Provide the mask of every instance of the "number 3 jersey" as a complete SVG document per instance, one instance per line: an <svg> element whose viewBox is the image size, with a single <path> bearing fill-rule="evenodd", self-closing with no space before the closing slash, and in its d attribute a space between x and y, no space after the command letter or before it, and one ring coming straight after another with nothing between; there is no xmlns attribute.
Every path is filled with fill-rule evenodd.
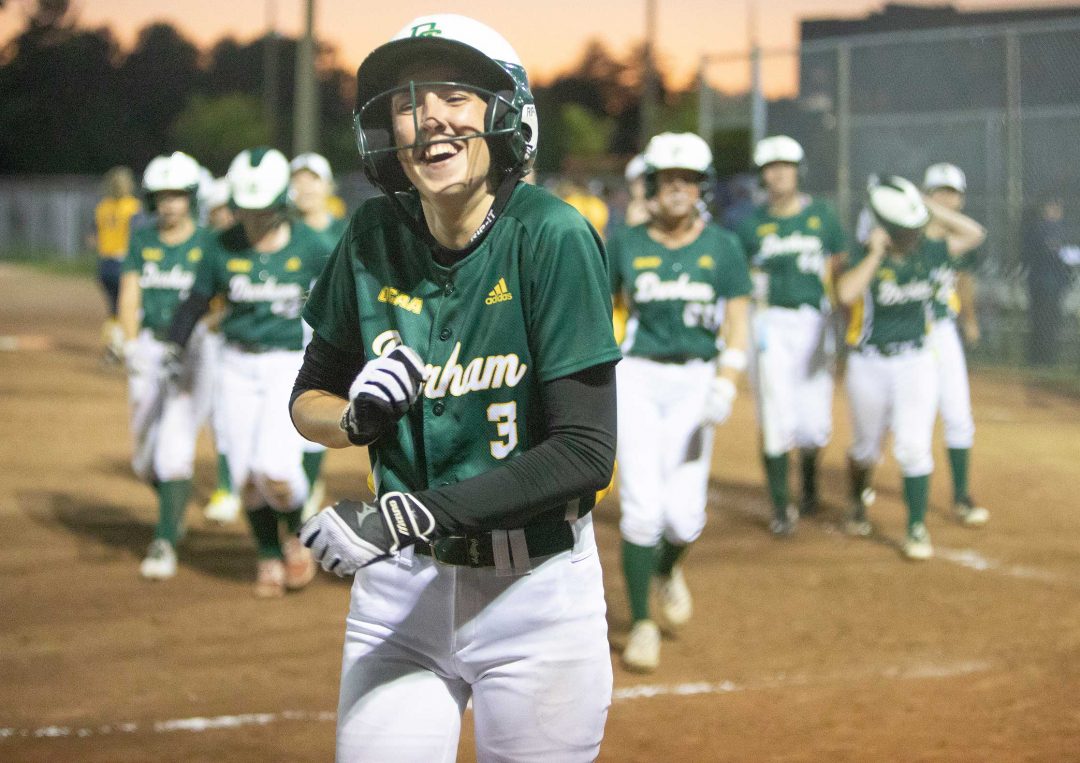
<svg viewBox="0 0 1080 763"><path fill-rule="evenodd" d="M754 268L766 274L768 282L767 305L794 309L806 304L820 310L828 309L827 289L828 277L827 261L831 255L845 252L847 248L846 238L835 212L828 204L811 198L809 202L798 214L787 217L776 217L769 214L767 205L759 206L739 228L738 233Z"/></svg>
<svg viewBox="0 0 1080 763"><path fill-rule="evenodd" d="M239 224L220 233L207 247L192 290L209 298L219 294L226 298L227 310L221 324L221 331L227 342L260 351L277 350L302 350L307 340L301 318L301 310L308 292L328 260L332 247L323 236L301 223L291 221L289 243L275 253L259 253L252 248Z"/></svg>
<svg viewBox="0 0 1080 763"><path fill-rule="evenodd" d="M744 252L734 235L714 225L706 225L696 241L677 249L670 249L651 238L645 225L620 230L609 243L612 293L625 295L629 312L623 350L627 355L647 358L712 359L718 352L717 338L727 298L750 295L751 282Z"/></svg>
<svg viewBox="0 0 1080 763"><path fill-rule="evenodd" d="M369 200L357 211L304 309L304 318L321 338L343 351L369 359L386 353L400 342L414 349L427 364L429 375L419 400L399 423L395 435L381 438L369 447L378 490L418 490L451 484L481 474L539 444L548 434L540 399L541 384L620 358L613 336L605 256L597 235L576 211L540 188L519 183L490 231L471 252L447 268L434 260L432 250L395 213L385 196ZM416 198L403 199L413 214L418 214Z"/></svg>

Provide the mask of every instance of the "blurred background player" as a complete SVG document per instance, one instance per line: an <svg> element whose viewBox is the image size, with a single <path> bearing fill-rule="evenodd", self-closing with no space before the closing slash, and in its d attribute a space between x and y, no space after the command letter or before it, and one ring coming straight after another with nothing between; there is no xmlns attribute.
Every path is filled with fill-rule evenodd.
<svg viewBox="0 0 1080 763"><path fill-rule="evenodd" d="M704 528L714 426L728 419L736 394L736 380L747 364L747 314L751 283L745 255L735 235L703 221L698 208L703 186L711 175L712 157L708 145L698 135L665 133L652 137L645 151L645 182L652 211L648 224L621 229L608 244L613 293L620 294L629 311L622 363L618 367L618 481L620 489L623 566L633 624L622 658L628 668L645 672L657 668L661 633L650 615L649 595L656 580L664 619L675 628L685 623L692 613L692 599L678 561Z"/></svg>
<svg viewBox="0 0 1080 763"><path fill-rule="evenodd" d="M208 329L203 339L202 362L206 364L211 375L210 419L216 456L216 485L204 510L204 516L208 521L219 524L230 524L240 517L241 501L232 486L227 460L225 439L227 435L220 403L220 361L224 339L220 331L220 322L224 309L224 301L219 298L212 305L210 315L205 319ZM234 225L236 221L231 204L231 195L227 178L211 178L199 184L199 210L211 231L220 232Z"/></svg>
<svg viewBox="0 0 1080 763"><path fill-rule="evenodd" d="M290 221L285 211L290 174L287 158L274 149L258 148L242 151L232 162L227 175L238 224L213 238L187 301L179 309L169 331L169 339L182 349L187 343L196 321L206 312L214 295L222 295L227 302L221 328L226 343L222 351L219 401L224 421L226 452L233 486L238 489L258 547L256 595L261 598L279 597L287 590L301 589L313 578L315 570L310 554L295 537L301 523L301 510L310 489L302 467L303 442L288 417L289 394L310 335L299 315L309 289L331 252L325 238L302 223Z"/></svg>
<svg viewBox="0 0 1080 763"><path fill-rule="evenodd" d="M103 197L95 208L95 244L98 254L98 278L106 298L108 317L103 325L102 334L106 361L118 364L123 362L124 335L117 318L122 264L128 252L133 219L141 210L141 204L134 194L135 183L132 171L128 167L118 166L106 171L102 183Z"/></svg>
<svg viewBox="0 0 1080 763"><path fill-rule="evenodd" d="M331 249L336 247L347 227L348 221L339 211L339 205L335 203L333 174L328 160L316 153L308 152L294 157L290 164L291 174L289 196L291 202L303 222L324 236ZM326 450L325 446L305 439L303 461L304 470L309 482L309 496L304 508L304 518L309 517L322 508L325 495L325 487L320 475Z"/></svg>
<svg viewBox="0 0 1080 763"><path fill-rule="evenodd" d="M933 319L929 330L929 343L938 368L939 404L953 485L953 514L959 522L968 526L980 526L988 521L989 511L975 504L969 490L969 459L975 431L964 348L958 330L958 322L968 343L975 344L979 338L978 322L975 314L973 272L975 264L974 250L958 260L950 260L935 271L938 287L931 306ZM938 163L926 168L922 190L932 202L949 210L962 212L965 206L966 176L959 167L946 163ZM940 240L947 238L949 228L933 216L925 229L926 238Z"/></svg>
<svg viewBox="0 0 1080 763"><path fill-rule="evenodd" d="M907 533L901 551L913 561L931 558L933 551L925 520L933 462L931 445L938 398L936 365L927 340L928 312L937 287L932 273L951 259L957 260L983 243L986 231L971 219L923 197L916 186L901 177L871 177L867 203L877 223L869 232L866 248L854 253L850 266L836 282L839 302L853 308L847 342L853 347L846 370L846 381L855 439L849 452L852 512L845 529L853 535L869 535L872 531L863 497L870 471L880 458L882 441L887 431L893 434L895 455L904 476L903 491L908 511ZM933 219L942 233L942 239L930 239L923 233Z"/></svg>
<svg viewBox="0 0 1080 763"><path fill-rule="evenodd" d="M166 343L166 333L178 305L188 296L210 236L195 224L195 202L199 165L192 157L180 152L153 159L144 171L143 186L148 207L154 214L154 224L137 230L132 236L121 279L119 299L119 319L125 339L123 355L129 374L129 391L135 446L133 465L136 474L155 488L159 503L159 519L152 542L139 570L144 578L158 580L174 577L177 568L176 545L191 489L201 399L209 396L209 388L197 353L192 353L180 368L175 368Z"/></svg>
<svg viewBox="0 0 1080 763"><path fill-rule="evenodd" d="M793 533L798 515L812 515L818 511L817 464L819 451L831 438L835 339L830 322L831 278L835 268L846 256L847 242L839 221L831 206L799 191L799 170L805 154L800 144L789 136L777 135L759 141L752 156L768 198L739 226L738 233L758 277L757 305L753 321L757 402L765 470L773 512L769 530L779 537ZM802 496L798 511L789 503L789 453L797 448L801 454Z"/></svg>
<svg viewBox="0 0 1080 763"><path fill-rule="evenodd" d="M650 203L646 196L644 175L646 170L646 163L644 155L638 154L629 161L624 171L624 176L627 184L629 195L629 201L625 212L624 224L627 228L648 223L650 216Z"/></svg>

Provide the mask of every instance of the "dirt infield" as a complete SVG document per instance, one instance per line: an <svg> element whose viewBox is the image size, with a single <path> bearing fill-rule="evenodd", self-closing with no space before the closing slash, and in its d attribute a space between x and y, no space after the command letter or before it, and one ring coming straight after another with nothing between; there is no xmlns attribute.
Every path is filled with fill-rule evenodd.
<svg viewBox="0 0 1080 763"><path fill-rule="evenodd" d="M708 528L688 559L687 578L695 596L696 616L677 637L665 639L660 671L646 677L615 671L616 692L601 758L609 761L1080 760L1080 402L980 376L974 382L977 435L972 485L993 516L984 530L961 529L947 517L948 484L939 437L929 527L939 556L924 564L905 563L896 550L904 525L899 474L890 459L876 476L878 536L858 541L841 535L844 447L850 441L845 401L837 397L837 431L824 463L824 515L784 542L769 537L752 409L744 390L716 448ZM152 493L130 475L124 379L99 367L96 348L102 305L93 282L0 265L0 340L0 362L0 576L0 761L331 761L347 585L322 575L306 592L277 601L256 601L251 594L255 551L244 526L208 527L192 507L178 578L158 585L139 580L136 570L157 518ZM618 562L617 501L612 496L597 511L614 658L626 637L628 615ZM361 494L367 458L359 452L332 451L326 465L330 495ZM204 438L198 462L199 504L209 492L211 453ZM466 733L459 760L473 760L471 738Z"/></svg>

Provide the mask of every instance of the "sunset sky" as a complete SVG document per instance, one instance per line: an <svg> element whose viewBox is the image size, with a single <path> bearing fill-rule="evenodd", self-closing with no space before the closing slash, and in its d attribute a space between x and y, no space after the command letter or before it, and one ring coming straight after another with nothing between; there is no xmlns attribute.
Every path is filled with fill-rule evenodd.
<svg viewBox="0 0 1080 763"><path fill-rule="evenodd" d="M367 3L361 0L316 0L317 35L337 48L339 64L353 71L368 51L387 39L415 16L433 12L459 12L479 19L501 31L517 49L534 81L542 82L572 65L588 39L599 38L621 55L644 36L646 0L551 0L529 3L506 0L463 0L457 4L412 0ZM874 0L657 0L658 14L657 42L661 58L677 85L691 79L702 54L738 53L748 48L748 18L754 8L761 45L766 48L794 48L798 40L798 19L834 16L857 17L884 4ZM156 20L169 22L198 44L207 45L228 34L245 41L263 34L273 13L278 30L292 36L301 31L303 0L104 0L72 0L81 26L110 26L123 45L131 45L139 29ZM1079 5L1080 0L959 0L953 4L963 10ZM22 25L30 0L10 0L0 12L0 41L7 41ZM783 88L785 66L778 62L772 74L767 71L767 89ZM716 65L710 77L739 77L735 66ZM924 0L905 0L912 4L943 4Z"/></svg>

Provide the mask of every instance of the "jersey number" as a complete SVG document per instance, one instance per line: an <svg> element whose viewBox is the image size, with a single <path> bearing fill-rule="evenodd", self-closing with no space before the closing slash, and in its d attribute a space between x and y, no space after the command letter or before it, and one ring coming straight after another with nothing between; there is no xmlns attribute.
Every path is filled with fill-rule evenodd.
<svg viewBox="0 0 1080 763"><path fill-rule="evenodd" d="M496 424L496 432L501 439L492 440L489 442L491 455L496 459L504 459L511 453L518 443L518 435L516 419L517 414L515 401L492 404L487 408L487 419Z"/></svg>

